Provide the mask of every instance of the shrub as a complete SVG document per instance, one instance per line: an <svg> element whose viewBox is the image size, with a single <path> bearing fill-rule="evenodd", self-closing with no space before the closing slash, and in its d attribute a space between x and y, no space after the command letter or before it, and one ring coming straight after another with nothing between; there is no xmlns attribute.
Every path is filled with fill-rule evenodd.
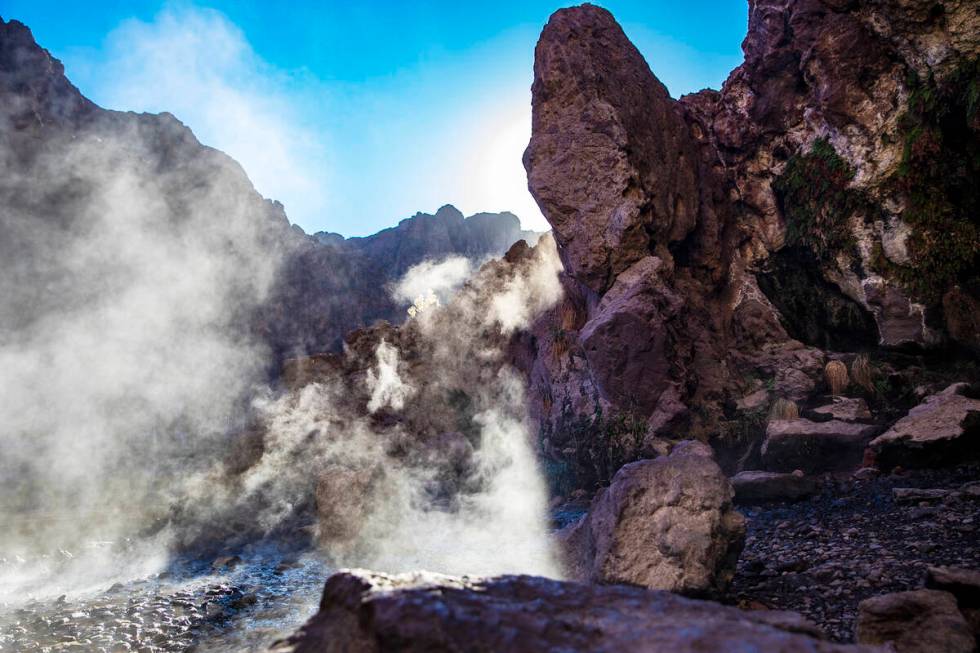
<svg viewBox="0 0 980 653"><path fill-rule="evenodd" d="M844 390L849 384L849 380L847 367L843 362L834 360L827 363L824 372L825 379L833 395L841 395Z"/></svg>

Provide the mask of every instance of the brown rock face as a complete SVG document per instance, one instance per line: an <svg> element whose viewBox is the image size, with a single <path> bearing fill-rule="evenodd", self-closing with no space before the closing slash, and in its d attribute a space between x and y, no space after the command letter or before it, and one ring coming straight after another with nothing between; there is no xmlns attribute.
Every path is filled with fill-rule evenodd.
<svg viewBox="0 0 980 653"><path fill-rule="evenodd" d="M697 153L678 107L608 11L590 4L554 13L536 47L533 128L535 135L524 156L531 190L552 225L568 271L593 290L601 293L612 284L615 276L652 251L684 239L696 223L699 203Z"/></svg>
<svg viewBox="0 0 980 653"><path fill-rule="evenodd" d="M955 597L951 593L935 590L919 590L884 595L865 600L860 604L856 632L856 640L863 644L891 644L897 653L969 653L974 650L975 640L965 619L958 609Z"/></svg>
<svg viewBox="0 0 980 653"><path fill-rule="evenodd" d="M273 647L276 652L309 653L408 651L511 651L515 653L549 651L614 651L656 653L694 653L698 651L730 651L747 649L777 653L872 652L874 648L826 642L813 626L794 613L770 611L746 611L629 586L589 586L529 576L504 576L492 578L452 577L421 573L392 576L364 571L345 571L328 578L319 611L297 634Z"/></svg>
<svg viewBox="0 0 980 653"><path fill-rule="evenodd" d="M724 588L732 576L745 536L745 519L730 506L733 492L730 484L711 457L710 449L701 443L687 442L678 445L668 457L640 461L626 465L617 472L611 484L595 498L588 514L562 534L573 577L603 583L623 583L686 593L701 593Z"/></svg>

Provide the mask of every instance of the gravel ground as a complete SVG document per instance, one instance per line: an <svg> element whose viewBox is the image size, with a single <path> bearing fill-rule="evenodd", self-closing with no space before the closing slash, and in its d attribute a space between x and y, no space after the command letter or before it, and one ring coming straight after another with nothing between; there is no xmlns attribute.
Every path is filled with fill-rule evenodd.
<svg viewBox="0 0 980 653"><path fill-rule="evenodd" d="M819 495L797 503L738 507L748 519L748 535L729 597L743 607L785 609L800 612L821 626L833 639L852 642L858 602L871 596L923 587L926 566L949 565L980 569L980 467L964 466L953 469L912 471L864 480L849 478L827 478ZM895 488L923 488L935 491L899 498Z"/></svg>

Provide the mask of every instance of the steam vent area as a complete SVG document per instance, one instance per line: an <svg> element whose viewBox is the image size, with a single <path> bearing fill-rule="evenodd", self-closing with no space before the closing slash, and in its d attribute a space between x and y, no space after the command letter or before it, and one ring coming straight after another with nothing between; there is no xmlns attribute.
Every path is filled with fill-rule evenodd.
<svg viewBox="0 0 980 653"><path fill-rule="evenodd" d="M0 653L467 653L980 653L980 3L966 0L748 0L554 5L503 0L493 3L218 2L69 5L51 0L4 0L0 10Z"/></svg>

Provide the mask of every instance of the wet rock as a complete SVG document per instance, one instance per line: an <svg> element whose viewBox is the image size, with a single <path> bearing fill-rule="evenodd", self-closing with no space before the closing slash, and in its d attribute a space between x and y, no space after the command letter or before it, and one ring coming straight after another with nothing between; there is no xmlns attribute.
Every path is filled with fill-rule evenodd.
<svg viewBox="0 0 980 653"><path fill-rule="evenodd" d="M758 471L743 471L731 478L731 482L734 489L736 502L785 501L794 501L814 494L818 488L817 479L806 475L801 471L789 473Z"/></svg>
<svg viewBox="0 0 980 653"><path fill-rule="evenodd" d="M897 501L914 503L919 502L933 502L942 500L954 493L949 490L940 488L907 488L897 487L892 490L893 495Z"/></svg>
<svg viewBox="0 0 980 653"><path fill-rule="evenodd" d="M969 388L964 382L949 386L941 392L928 397L884 433L873 440L869 446L879 466L887 470L898 465L906 467L938 466L957 463L980 456L980 400L967 395Z"/></svg>
<svg viewBox="0 0 980 653"><path fill-rule="evenodd" d="M593 500L589 513L561 533L572 578L605 583L627 583L650 588L690 593L699 593L724 588L731 578L744 538L744 519L731 505L733 491L729 482L713 459L708 446L695 442L685 442L676 446L669 456L624 465L616 474L610 485Z"/></svg>
<svg viewBox="0 0 980 653"><path fill-rule="evenodd" d="M833 420L825 422L816 422L802 418L791 420L773 420L768 424L761 452L764 465L769 470L787 472L799 469L811 474L829 471L843 471L855 469L861 464L865 447L876 431L876 426Z"/></svg>
<svg viewBox="0 0 980 653"><path fill-rule="evenodd" d="M857 641L864 644L891 644L898 653L969 653L974 650L975 640L965 619L958 609L955 597L947 592L928 589L888 594L868 599L860 603L856 632Z"/></svg>
<svg viewBox="0 0 980 653"><path fill-rule="evenodd" d="M234 555L236 556L222 556L215 559L212 563L212 568L217 571L225 571L233 569L239 565L242 561L241 556Z"/></svg>
<svg viewBox="0 0 980 653"><path fill-rule="evenodd" d="M769 611L745 611L708 602L687 599L670 593L620 585L589 586L528 576L505 576L494 578L457 578L424 573L392 575L361 571L335 573L327 582L319 612L297 634L273 647L279 653L411 651L464 651L485 650L522 652L555 651L642 651L650 653L693 653L697 651L729 651L746 649L777 652L819 652L872 651L865 647L837 644L821 640L819 631L793 613Z"/></svg>

